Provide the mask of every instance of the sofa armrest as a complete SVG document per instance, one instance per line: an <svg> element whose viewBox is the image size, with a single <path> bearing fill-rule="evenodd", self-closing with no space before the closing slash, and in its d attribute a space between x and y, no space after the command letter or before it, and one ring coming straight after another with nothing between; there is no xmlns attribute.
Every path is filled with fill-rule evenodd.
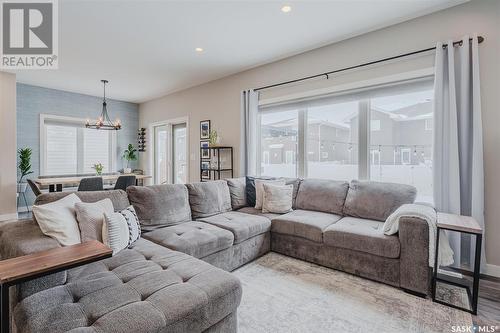
<svg viewBox="0 0 500 333"><path fill-rule="evenodd" d="M416 217L401 217L399 221L399 238L401 246L400 261L400 287L420 294L428 295L430 291L430 284L431 270L429 267L429 227L427 221Z"/></svg>
<svg viewBox="0 0 500 333"><path fill-rule="evenodd" d="M0 259L2 260L17 257L42 251L58 247L60 247L59 243L54 239L43 234L35 221L31 219L23 219L3 224L0 228ZM23 283L17 286L13 299L20 300L39 291L66 283L66 272L64 271Z"/></svg>

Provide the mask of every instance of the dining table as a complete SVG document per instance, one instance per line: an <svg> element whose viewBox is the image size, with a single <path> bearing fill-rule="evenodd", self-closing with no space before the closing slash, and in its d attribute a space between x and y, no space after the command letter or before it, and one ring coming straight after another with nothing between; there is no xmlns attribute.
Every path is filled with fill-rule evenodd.
<svg viewBox="0 0 500 333"><path fill-rule="evenodd" d="M71 184L79 184L82 179L92 177L90 176L65 176L61 177L44 177L35 179L34 182L40 187L48 187L50 192L62 192L63 186ZM102 175L97 177L102 177L103 182L115 182L121 176L133 175L136 176L136 186L138 183L138 181L153 178L149 175L133 174L110 174L108 175Z"/></svg>

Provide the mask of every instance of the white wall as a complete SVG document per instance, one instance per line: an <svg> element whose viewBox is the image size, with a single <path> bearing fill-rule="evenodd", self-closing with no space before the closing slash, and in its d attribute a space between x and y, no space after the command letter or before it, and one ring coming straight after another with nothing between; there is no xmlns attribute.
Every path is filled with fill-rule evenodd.
<svg viewBox="0 0 500 333"><path fill-rule="evenodd" d="M16 158L16 78L14 74L5 73L0 71L0 145L1 149L0 166L0 221L5 220L17 218L16 195L16 179L17 175Z"/></svg>
<svg viewBox="0 0 500 333"><path fill-rule="evenodd" d="M198 163L199 139L199 121L210 118L213 127L221 134L223 143L235 147L236 157L239 153L240 137L240 90L247 89L340 68L433 46L436 42L459 38L466 34L477 33L483 35L486 40L480 47L480 53L484 138L486 198L486 247L488 263L500 266L500 206L496 203L500 195L500 177L497 172L500 168L500 154L496 151L500 141L500 132L497 127L500 122L500 65L500 1L492 0L474 0L468 3L324 47L182 91L140 104L140 125L144 126L157 121L184 116L190 117L190 151L195 154L195 161L191 161L190 172L190 181L197 181L199 176ZM363 80L373 77L425 68L433 65L432 55L407 59L371 69L358 71L326 80L309 83L308 88L343 83L354 80ZM270 97L296 90L304 90L304 85L279 90L269 91L264 98ZM141 162L143 168L149 168L149 160L145 157ZM237 157L235 169L239 169Z"/></svg>

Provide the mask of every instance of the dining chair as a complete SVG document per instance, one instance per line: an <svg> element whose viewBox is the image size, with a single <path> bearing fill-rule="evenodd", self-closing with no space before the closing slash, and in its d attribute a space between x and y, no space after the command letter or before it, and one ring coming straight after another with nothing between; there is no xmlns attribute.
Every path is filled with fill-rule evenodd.
<svg viewBox="0 0 500 333"><path fill-rule="evenodd" d="M133 174L138 175L144 175L144 170L140 169L133 169L132 172ZM142 179L137 179L136 181L136 185L143 186L144 184L144 180Z"/></svg>
<svg viewBox="0 0 500 333"><path fill-rule="evenodd" d="M126 190L127 187L131 186L136 184L136 176L134 175L128 175L124 176L120 176L118 177L114 187L115 190L119 189Z"/></svg>
<svg viewBox="0 0 500 333"><path fill-rule="evenodd" d="M27 183L28 183L31 189L35 195L36 196L38 196L42 194L41 190L40 189L31 179L27 179Z"/></svg>
<svg viewBox="0 0 500 333"><path fill-rule="evenodd" d="M87 178L83 178L80 182L77 191L99 191L103 190L103 181L102 177L91 177Z"/></svg>

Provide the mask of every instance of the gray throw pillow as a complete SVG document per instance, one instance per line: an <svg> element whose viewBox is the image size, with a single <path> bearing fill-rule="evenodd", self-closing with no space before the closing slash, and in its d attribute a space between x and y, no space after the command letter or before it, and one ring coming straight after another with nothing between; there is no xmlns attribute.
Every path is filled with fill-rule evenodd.
<svg viewBox="0 0 500 333"><path fill-rule="evenodd" d="M268 183L263 183L263 198L262 213L268 213L285 214L292 211L293 185L279 185Z"/></svg>
<svg viewBox="0 0 500 333"><path fill-rule="evenodd" d="M113 202L108 198L92 203L80 202L75 204L75 211L80 231L81 241L83 242L91 240L96 240L102 242L102 227L104 220L104 214L112 214L114 211Z"/></svg>
<svg viewBox="0 0 500 333"><path fill-rule="evenodd" d="M103 239L103 243L105 244L113 250L113 254L115 254L131 245L140 238L141 230L138 218L133 206L129 206L129 207L119 212L108 214L104 214L105 218L102 231Z"/></svg>
<svg viewBox="0 0 500 333"><path fill-rule="evenodd" d="M244 207L247 205L246 190L246 180L244 176L240 178L232 178L226 180L229 188L231 199L231 204L233 211Z"/></svg>

